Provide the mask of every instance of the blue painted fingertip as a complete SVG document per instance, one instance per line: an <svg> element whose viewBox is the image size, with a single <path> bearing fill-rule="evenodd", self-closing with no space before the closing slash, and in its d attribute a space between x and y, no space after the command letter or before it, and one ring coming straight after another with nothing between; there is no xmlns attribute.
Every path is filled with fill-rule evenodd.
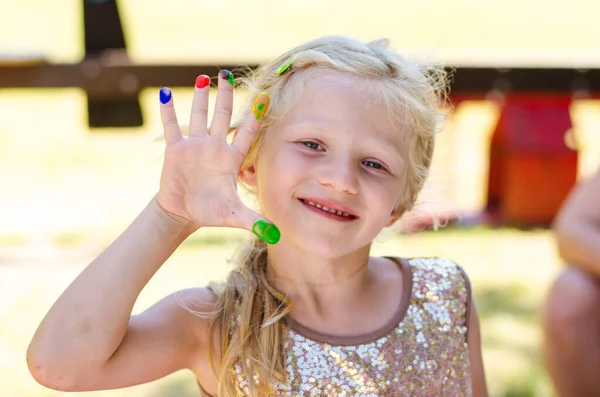
<svg viewBox="0 0 600 397"><path fill-rule="evenodd" d="M167 103L171 100L172 94L171 90L168 88L165 87L160 89L159 94L160 101L162 104L166 104Z"/></svg>

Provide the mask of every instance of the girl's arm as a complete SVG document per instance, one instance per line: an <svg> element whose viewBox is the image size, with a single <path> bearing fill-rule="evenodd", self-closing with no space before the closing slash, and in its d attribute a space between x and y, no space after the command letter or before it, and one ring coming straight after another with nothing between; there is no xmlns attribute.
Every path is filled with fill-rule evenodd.
<svg viewBox="0 0 600 397"><path fill-rule="evenodd" d="M162 377L181 368L190 368L194 365L190 360L201 347L199 335L202 328L202 321L179 306L174 296L168 297L141 314L130 318L135 301L145 285L165 261L192 231L166 214L153 199L126 230L79 275L54 304L41 323L32 340L27 353L29 370L38 382L52 389L74 391L116 388L145 382ZM186 291L183 296L195 295L210 304L210 295L200 291Z"/></svg>
<svg viewBox="0 0 600 397"><path fill-rule="evenodd" d="M579 184L572 192L567 199L556 218L554 226L554 230L560 254L569 265L575 266L600 279L600 171L588 181Z"/></svg>
<svg viewBox="0 0 600 397"><path fill-rule="evenodd" d="M117 388L152 381L184 367L192 369L206 390L214 393L214 379L207 354L208 320L202 320L179 305L175 296L169 296L140 315L131 317L131 312L142 289L175 249L194 231L201 227L214 226L242 228L252 232L256 221L269 221L245 206L237 193L237 178L244 160L260 128L261 118L250 114L230 144L227 140L233 104L233 87L229 82L232 73L223 70L218 79L218 93L214 115L209 133L207 123L209 76L199 76L195 89L188 136L182 135L176 115L171 91L166 88L160 90L160 110L166 144L159 191L129 227L74 280L48 312L35 334L27 352L29 370L38 382L51 388L72 391ZM193 311L212 312L212 296L207 290L187 290L183 294ZM256 100L263 114L267 112L269 101L268 93L258 94ZM279 236L262 236L261 229L254 232L273 244ZM264 228L264 233L273 232L277 228Z"/></svg>
<svg viewBox="0 0 600 397"><path fill-rule="evenodd" d="M488 397L486 382L481 349L481 344L479 320L477 311L473 299L470 306L470 316L468 328L469 329L468 338L469 354L472 382L473 397Z"/></svg>

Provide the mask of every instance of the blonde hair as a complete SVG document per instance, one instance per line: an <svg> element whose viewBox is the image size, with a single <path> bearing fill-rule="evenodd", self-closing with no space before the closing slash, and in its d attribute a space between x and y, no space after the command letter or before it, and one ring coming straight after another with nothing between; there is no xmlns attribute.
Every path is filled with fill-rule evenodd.
<svg viewBox="0 0 600 397"><path fill-rule="evenodd" d="M299 46L263 66L243 80L251 104L260 92L268 92L271 98L271 105L261 125L261 129L244 162L244 168L255 164L260 149L269 136L269 126L279 117L285 114L299 94L293 90L298 84L291 84L291 79L305 79L312 73L332 72L370 80L377 98L389 110L391 119L401 126L406 151L405 156L406 173L402 188L403 194L396 207L398 216L412 207L428 175L440 113L440 106L446 95L446 74L442 67L408 61L388 48L387 39L366 43L348 37L330 36L311 41ZM267 279L267 246L257 239L242 248L225 283L214 283L210 285L216 296L210 335L221 325L221 365L219 376L219 396L231 396L241 394L253 396L273 395L276 382L285 382L283 338L284 326L282 319L291 310L291 301ZM248 382L246 391L238 390L237 382L240 376ZM280 75L276 72L280 67L293 59L291 68ZM215 371L213 357L212 352L210 356ZM232 130L238 127L238 123L232 126Z"/></svg>

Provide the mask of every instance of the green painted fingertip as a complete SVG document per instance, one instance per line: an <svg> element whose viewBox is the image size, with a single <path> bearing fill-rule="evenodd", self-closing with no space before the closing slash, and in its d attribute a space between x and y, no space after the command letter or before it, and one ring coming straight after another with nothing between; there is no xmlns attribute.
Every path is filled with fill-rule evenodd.
<svg viewBox="0 0 600 397"><path fill-rule="evenodd" d="M222 78L228 81L229 84L233 86L235 82L234 78L233 73L228 70L224 69L219 72Z"/></svg>
<svg viewBox="0 0 600 397"><path fill-rule="evenodd" d="M267 222L262 220L258 220L253 224L252 232L258 237L267 243L272 245L277 243L280 239L280 232L276 225Z"/></svg>

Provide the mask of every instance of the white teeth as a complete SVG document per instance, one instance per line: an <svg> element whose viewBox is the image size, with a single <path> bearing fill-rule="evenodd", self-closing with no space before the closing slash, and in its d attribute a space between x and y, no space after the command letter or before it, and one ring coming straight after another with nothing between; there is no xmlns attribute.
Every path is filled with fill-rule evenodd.
<svg viewBox="0 0 600 397"><path fill-rule="evenodd" d="M317 203L311 202L313 201L301 200L308 204L312 206L316 207L323 210L337 215L346 217L350 217L351 216L347 213L341 211L337 211L333 209L330 209Z"/></svg>

